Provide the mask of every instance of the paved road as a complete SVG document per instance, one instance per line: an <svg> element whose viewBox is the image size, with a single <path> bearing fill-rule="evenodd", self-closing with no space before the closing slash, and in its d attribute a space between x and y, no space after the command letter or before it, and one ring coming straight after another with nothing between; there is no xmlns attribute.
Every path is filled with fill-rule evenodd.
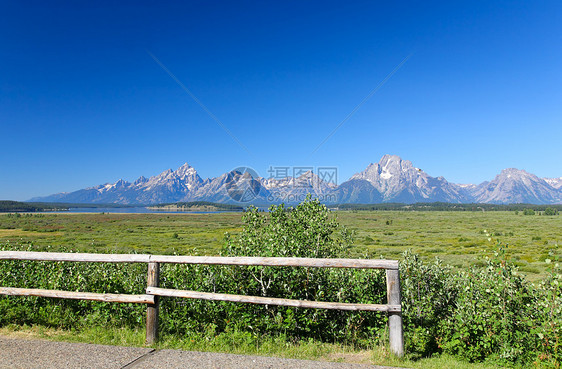
<svg viewBox="0 0 562 369"><path fill-rule="evenodd" d="M30 340L9 338L0 336L0 368L16 368L20 369L39 368L52 369L67 368L102 368L106 369L153 368L218 368L222 369L271 368L348 369L381 369L386 367L357 364L347 364L253 356L173 350L156 350L149 348L125 347L79 343L57 342L36 339Z"/></svg>

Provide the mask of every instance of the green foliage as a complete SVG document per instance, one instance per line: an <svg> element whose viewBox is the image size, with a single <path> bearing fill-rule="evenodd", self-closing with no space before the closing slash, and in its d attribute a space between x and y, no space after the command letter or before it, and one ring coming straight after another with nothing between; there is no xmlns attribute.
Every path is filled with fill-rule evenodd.
<svg viewBox="0 0 562 369"><path fill-rule="evenodd" d="M88 292L142 294L146 280L146 266L131 264L110 264L28 261L1 261L0 266L0 286L27 288L56 289ZM120 326L132 327L141 324L145 307L138 304L120 304L74 300L28 297L24 298L5 296L0 299L0 326L12 323L23 324L39 324L51 327L71 328L94 324L104 325L113 322ZM0 250L32 250L32 247L0 245Z"/></svg>
<svg viewBox="0 0 562 369"><path fill-rule="evenodd" d="M545 262L550 266L547 278L543 279L538 285L536 292L537 297L536 306L536 310L537 318L532 327L531 333L535 335L540 349L540 359L555 364L559 367L562 362L562 269L558 258L554 256L554 260L546 258Z"/></svg>
<svg viewBox="0 0 562 369"><path fill-rule="evenodd" d="M275 205L271 206L267 215L258 211L255 207L249 208L243 216L244 228L235 241L227 234L226 245L223 254L229 256L246 256L311 257L318 258L346 256L351 246L352 241L350 232L345 228L340 226L327 208L316 200L308 199L294 208L287 209L282 205Z"/></svg>
<svg viewBox="0 0 562 369"><path fill-rule="evenodd" d="M452 288L457 290L454 312L442 321L441 328L443 332L442 346L446 352L458 355L470 361L477 361L489 358L514 362L528 362L530 353L527 348L534 347L532 337L528 334L533 317L533 304L532 286L524 278L517 274L516 268L504 258L505 254L500 244L500 250L494 259L489 259L484 268L472 268L457 273L452 282Z"/></svg>
<svg viewBox="0 0 562 369"><path fill-rule="evenodd" d="M113 203L107 204L89 203L91 204L77 203L69 203L47 202L22 202L7 200L0 200L0 212L32 212L55 211L67 211L71 208L126 208L142 206L144 205L133 205L115 204Z"/></svg>
<svg viewBox="0 0 562 369"><path fill-rule="evenodd" d="M535 215L535 210L531 209L525 209L523 212L524 215Z"/></svg>
<svg viewBox="0 0 562 369"><path fill-rule="evenodd" d="M351 243L351 234L347 229L339 225L326 207L315 200L308 199L296 207L287 209L283 205L271 207L268 214L260 212L255 208L248 209L243 218L244 227L241 233L234 239L227 235L225 247L221 253L226 256L259 256L323 258L348 257ZM385 284L383 272L375 271L340 270L316 268L293 268L249 267L231 269L227 279L239 294L323 301L371 303L380 303L384 298ZM335 338L357 344L369 344L371 333L384 329L384 319L381 314L360 312L354 313L324 310L302 309L268 306L255 306L249 313L239 317L238 321L256 320L251 316L262 316L262 320L253 324L254 329L264 332L281 332L302 337L313 337L329 341Z"/></svg>
<svg viewBox="0 0 562 369"><path fill-rule="evenodd" d="M465 270L455 270L440 264L438 260L429 265L421 262L417 256L407 252L401 265L402 288L404 312L405 338L409 355L413 357L441 352L473 362L484 360L501 364L524 366L536 363L546 367L559 367L562 360L560 345L562 329L562 275L559 263L547 258L544 262L552 266L549 276L537 285L532 284L519 274L514 264L507 259L506 246L498 242L494 257L489 259L483 267L474 266Z"/></svg>
<svg viewBox="0 0 562 369"><path fill-rule="evenodd" d="M404 259L400 266L402 294L402 300L406 351L415 358L429 356L433 353L438 351L439 326L443 317L449 316L456 296L456 289L452 288L452 273L450 267L443 265L439 258L430 264L423 263L417 255L408 251L403 254Z"/></svg>
<svg viewBox="0 0 562 369"><path fill-rule="evenodd" d="M188 254L217 254L220 250L220 243L225 231L236 233L241 226L241 213L230 212L229 213L176 215L164 214L105 214L95 213L73 214L0 214L0 243L32 243L37 251L48 249L57 251L67 248L82 252L121 253L140 253L171 254L175 253ZM178 238L173 238L174 233L178 233Z"/></svg>
<svg viewBox="0 0 562 369"><path fill-rule="evenodd" d="M550 207L549 207L545 209L544 214L545 215L549 216L558 215L559 213L558 209Z"/></svg>

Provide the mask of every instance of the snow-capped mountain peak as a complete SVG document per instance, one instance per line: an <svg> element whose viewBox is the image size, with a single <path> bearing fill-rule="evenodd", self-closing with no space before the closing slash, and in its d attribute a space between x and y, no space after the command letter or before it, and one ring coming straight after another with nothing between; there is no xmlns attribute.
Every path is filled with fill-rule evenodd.
<svg viewBox="0 0 562 369"><path fill-rule="evenodd" d="M403 202L432 201L459 202L464 201L466 196L461 189L447 182L443 177L433 178L423 171L413 165L411 161L401 159L398 155L384 155L378 163L369 165L365 170L352 176L349 180L364 180L369 182L381 195L384 201Z"/></svg>
<svg viewBox="0 0 562 369"><path fill-rule="evenodd" d="M195 169L187 163L184 163L183 165L178 168L175 172L176 175L180 178L182 178L188 176L193 175L197 173Z"/></svg>
<svg viewBox="0 0 562 369"><path fill-rule="evenodd" d="M557 177L559 178L543 178L543 180L547 182L550 186L556 189L562 189L562 177Z"/></svg>
<svg viewBox="0 0 562 369"><path fill-rule="evenodd" d="M384 155L378 163L371 163L362 171L353 175L349 180L339 185L325 181L312 171L305 172L296 177L289 176L285 178L253 178L249 172L229 172L214 178L201 179L196 170L186 163L175 170L169 169L147 179L141 175L133 184L122 179L112 183L108 183L72 192L55 194L47 197L30 199L34 201L52 201L82 203L102 203L147 204L198 200L231 203L237 201L232 198L232 190L238 191L236 185L246 183L247 187L256 193L256 201L260 203L277 202L295 202L304 198L307 192L328 202L343 203L349 202L362 203L397 202L409 203L420 202L443 202L522 203L551 204L562 203L562 177L542 179L524 170L513 168L504 169L490 182L484 182L478 185L449 183L443 176L433 177L411 163L395 155Z"/></svg>
<svg viewBox="0 0 562 369"><path fill-rule="evenodd" d="M147 182L149 180L146 177L142 176L138 178L133 184L133 185L138 186L143 184Z"/></svg>
<svg viewBox="0 0 562 369"><path fill-rule="evenodd" d="M552 186L546 181L524 170L513 168L505 168L492 181L483 183L475 188L472 192L472 196L475 198L476 202L497 203L529 203L542 204L555 203L562 200L562 193Z"/></svg>

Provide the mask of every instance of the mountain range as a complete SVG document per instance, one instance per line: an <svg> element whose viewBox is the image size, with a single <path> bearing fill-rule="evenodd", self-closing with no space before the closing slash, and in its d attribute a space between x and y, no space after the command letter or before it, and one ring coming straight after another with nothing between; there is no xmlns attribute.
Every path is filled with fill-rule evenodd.
<svg viewBox="0 0 562 369"><path fill-rule="evenodd" d="M405 203L428 202L512 204L514 203L562 204L562 178L540 178L523 170L512 168L504 169L493 180L478 184L457 184L449 182L443 177L432 177L419 168L414 167L412 163L395 155L384 155L378 163L371 164L365 169L339 185L330 182L309 170L296 177L270 178L259 177L252 169L241 167L215 178L202 179L194 168L186 163L175 170L169 169L155 176L148 178L142 176L132 183L121 179L114 183L108 183L75 191L34 198L29 201L81 203L156 204L189 201L208 201L222 203L266 205L273 203L294 203L302 201L308 193L326 203L370 203L393 202Z"/></svg>

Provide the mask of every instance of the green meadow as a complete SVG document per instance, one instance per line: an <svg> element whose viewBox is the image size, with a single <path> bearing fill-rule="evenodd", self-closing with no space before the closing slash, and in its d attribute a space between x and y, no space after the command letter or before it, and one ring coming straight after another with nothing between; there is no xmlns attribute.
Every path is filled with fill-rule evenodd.
<svg viewBox="0 0 562 369"><path fill-rule="evenodd" d="M562 241L562 216L528 215L512 212L441 212L437 211L417 212L381 211L378 212L341 212L337 214L339 221L354 232L355 250L359 253L367 253L372 257L381 255L387 258L399 259L402 252L410 248L426 260L432 260L436 257L453 266L462 268L471 265L485 265L485 257L493 257L498 241L507 246L507 255L530 280L538 279L544 272L544 260L550 258L549 254L562 255L560 246Z"/></svg>
<svg viewBox="0 0 562 369"><path fill-rule="evenodd" d="M562 256L560 245L562 241L562 216L525 215L521 212L494 211L478 212L456 211L335 211L334 215L338 221L352 231L354 241L353 254L363 257L400 259L401 252L410 249L428 261L438 257L446 263L459 268L475 265L485 265L485 257L493 257L498 240L507 246L507 255L530 280L538 280L544 273L545 260L554 254ZM226 232L235 235L242 229L241 213L186 214L71 214L0 214L0 243L32 244L34 249L41 250L47 249L55 251L60 247L85 252L98 252L184 254L213 255L219 253Z"/></svg>

